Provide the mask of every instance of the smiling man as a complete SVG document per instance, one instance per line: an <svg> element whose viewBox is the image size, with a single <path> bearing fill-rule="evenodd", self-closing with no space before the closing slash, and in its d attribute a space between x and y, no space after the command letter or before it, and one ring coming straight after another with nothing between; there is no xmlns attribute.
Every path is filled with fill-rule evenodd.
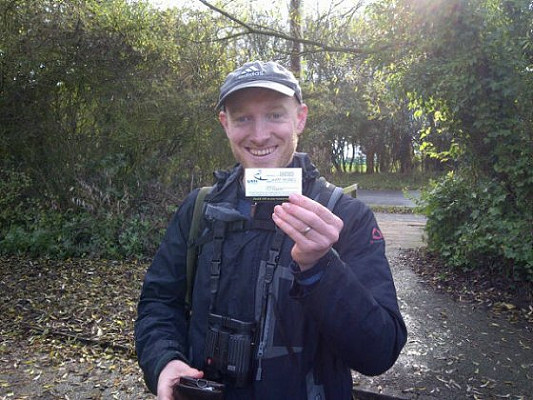
<svg viewBox="0 0 533 400"><path fill-rule="evenodd" d="M287 96L270 89L258 88L248 88L227 97L225 105L225 111L220 112L219 119L226 132L235 158L245 168L285 167L290 163L296 150L299 136L302 132L305 125L307 114L307 105L297 103L296 98Z"/></svg>
<svg viewBox="0 0 533 400"><path fill-rule="evenodd" d="M235 158L245 168L285 167L290 163L296 150L299 135L304 131L307 115L307 106L302 103L301 90L297 81L282 66L272 63L252 63L230 74L221 89L221 93L218 105L225 109L219 113L220 122L224 128L230 143Z"/></svg>
<svg viewBox="0 0 533 400"><path fill-rule="evenodd" d="M139 304L135 332L138 357L149 389L161 399L178 399L183 395L173 389L188 377L214 380L224 385L223 399L350 400L352 391L351 369L370 375L381 374L393 365L406 341L406 329L398 307L395 288L385 254L384 238L377 240L373 234L379 228L371 211L358 200L339 193L324 182L306 154L296 152L299 137L304 131L308 110L303 101L301 89L293 74L276 62L249 62L229 74L221 88L218 105L219 117L238 164L232 170L216 173L217 181L205 201L200 235L194 244L200 248L190 311L185 300L187 286L186 259L194 205L199 190L193 191L180 206L146 275ZM301 171L301 192L289 194L285 201L271 200L257 202L247 194L244 170L292 167ZM283 170L273 187L295 170Z"/></svg>

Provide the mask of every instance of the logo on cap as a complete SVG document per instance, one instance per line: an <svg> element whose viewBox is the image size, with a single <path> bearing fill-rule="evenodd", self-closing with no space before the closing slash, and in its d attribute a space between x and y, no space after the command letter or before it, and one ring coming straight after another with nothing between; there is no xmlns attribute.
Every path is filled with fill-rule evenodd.
<svg viewBox="0 0 533 400"><path fill-rule="evenodd" d="M243 79L248 77L261 76L265 75L265 72L260 70L254 66L250 66L243 71L242 72L238 77L238 79Z"/></svg>

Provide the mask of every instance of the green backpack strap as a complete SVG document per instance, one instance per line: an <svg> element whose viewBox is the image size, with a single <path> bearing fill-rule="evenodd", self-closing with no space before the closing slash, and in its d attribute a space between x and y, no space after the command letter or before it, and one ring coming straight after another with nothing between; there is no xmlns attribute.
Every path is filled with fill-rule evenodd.
<svg viewBox="0 0 533 400"><path fill-rule="evenodd" d="M198 236L198 232L203 212L203 205L206 195L211 191L212 187L211 186L201 187L196 198L194 206L191 224L189 232L187 254L187 281L186 304L191 305L192 299L192 292L196 270L197 264L198 248L196 245L196 240Z"/></svg>

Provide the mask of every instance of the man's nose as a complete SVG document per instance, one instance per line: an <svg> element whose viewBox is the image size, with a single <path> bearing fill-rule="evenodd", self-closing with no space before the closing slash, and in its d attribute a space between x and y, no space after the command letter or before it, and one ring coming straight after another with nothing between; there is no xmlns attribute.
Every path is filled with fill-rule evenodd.
<svg viewBox="0 0 533 400"><path fill-rule="evenodd" d="M269 139L270 135L270 131L266 122L261 120L256 120L253 125L252 130L252 140L256 143L263 143Z"/></svg>

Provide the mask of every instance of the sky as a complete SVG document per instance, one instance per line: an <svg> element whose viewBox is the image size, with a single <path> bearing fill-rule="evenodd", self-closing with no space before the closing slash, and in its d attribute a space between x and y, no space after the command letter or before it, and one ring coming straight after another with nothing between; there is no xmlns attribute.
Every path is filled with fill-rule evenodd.
<svg viewBox="0 0 533 400"><path fill-rule="evenodd" d="M301 0L304 7L310 7L314 10L325 11L333 4L338 4L347 7L356 3L356 0ZM200 9L207 8L198 0L150 0L151 3L158 7L164 8L178 6L186 4L190 6L196 4ZM259 6L263 7L269 5L288 8L289 0L240 0L246 4L254 2ZM232 0L235 1L240 1L238 0Z"/></svg>

